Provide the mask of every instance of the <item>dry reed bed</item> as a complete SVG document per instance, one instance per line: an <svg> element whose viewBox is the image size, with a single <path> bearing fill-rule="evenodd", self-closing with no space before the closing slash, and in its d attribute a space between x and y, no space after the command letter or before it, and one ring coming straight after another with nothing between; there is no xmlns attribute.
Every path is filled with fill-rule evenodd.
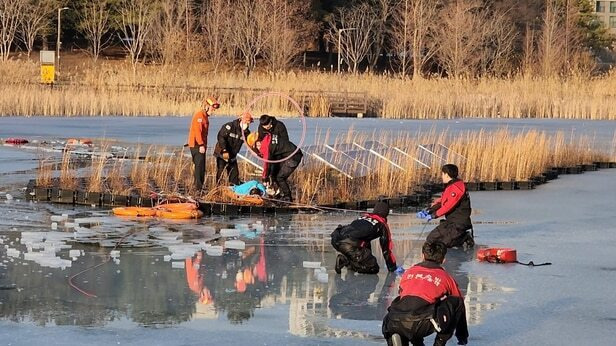
<svg viewBox="0 0 616 346"><path fill-rule="evenodd" d="M300 91L335 91L364 93L379 105L378 114L386 118L438 119L462 117L501 118L541 118L615 120L616 116L616 74L612 73L596 78L574 77L566 79L513 77L509 78L453 79L438 78L415 80L404 80L395 76L370 74L352 75L315 72L292 72L276 74L255 72L248 78L237 72L207 73L201 64L177 67L142 66L135 76L126 64L115 62L104 62L96 66L85 64L67 68L62 81L84 84L53 89L38 86L38 66L32 62L10 61L0 65L0 73L4 77L0 87L0 115L124 115L131 116L190 115L206 93L216 93L221 88L238 88L230 94L221 94L223 103L220 114L239 114L258 93L247 89L273 90L295 95ZM257 105L255 111L276 114L296 114L292 106L283 99L270 98ZM318 95L307 98L310 116L328 115L327 101ZM117 86L154 86L152 90L119 87Z"/></svg>
<svg viewBox="0 0 616 346"><path fill-rule="evenodd" d="M467 181L526 181L555 166L561 167L603 161L615 161L616 132L611 146L596 149L600 143L595 143L594 138L586 136L568 136L561 132L551 135L535 130L516 133L504 129L495 132L481 131L470 131L454 135L444 132L429 131L420 134L404 133L395 134L386 132L358 133L351 130L332 139L333 146L346 143L356 143L362 146L373 140L387 141L391 146L402 149L409 155L400 155L393 149L383 154L400 164L401 170L372 154L362 163L371 167L371 173L365 177L352 179L329 168L306 154L306 160L292 177L298 202L304 204L329 204L340 201L352 201L372 199L381 196L395 196L409 194L422 183L439 181L441 161L435 157L427 163L432 169L421 168L414 159L420 157L419 144L440 143L452 148L447 161L457 163L460 167L462 178ZM184 153L170 150L164 147L150 146L146 148L137 147L135 155L139 157L144 152L144 160L92 158L89 170L81 171L87 182L85 187L88 191L127 194L134 192L145 196L155 191L166 194L194 194L191 158ZM60 180L63 187L74 187L78 175L69 155L65 154L60 165ZM46 159L41 159L36 183L42 187L51 184L52 171ZM218 183L214 181L215 163L213 157L208 154L206 187L225 185L225 181ZM241 176L244 181L256 179L260 176L253 167L245 163L240 163ZM350 171L358 168L356 163L346 167L342 155L335 155L332 164ZM330 138L328 133L319 133L317 142L327 143ZM208 194L208 198L220 199L219 190ZM466 158L461 160L454 152Z"/></svg>

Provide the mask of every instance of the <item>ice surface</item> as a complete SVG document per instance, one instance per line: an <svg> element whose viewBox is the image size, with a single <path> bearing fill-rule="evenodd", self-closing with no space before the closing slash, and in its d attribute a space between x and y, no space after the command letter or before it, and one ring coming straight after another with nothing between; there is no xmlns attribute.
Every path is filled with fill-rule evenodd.
<svg viewBox="0 0 616 346"><path fill-rule="evenodd" d="M311 268L309 269L320 268L321 266L321 262L317 262L303 261L303 262L302 266L305 268Z"/></svg>

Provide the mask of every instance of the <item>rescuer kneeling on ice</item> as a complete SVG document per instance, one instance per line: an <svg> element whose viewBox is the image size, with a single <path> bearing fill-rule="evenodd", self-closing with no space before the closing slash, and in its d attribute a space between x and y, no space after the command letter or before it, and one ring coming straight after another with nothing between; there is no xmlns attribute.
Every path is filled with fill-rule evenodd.
<svg viewBox="0 0 616 346"><path fill-rule="evenodd" d="M468 341L468 331L464 301L463 297L456 282L440 265L444 262L447 249L442 242L425 242L422 248L423 262L413 266L402 274L399 290L399 295L392 303L383 321L382 332L389 346L404 346L411 344L415 346L424 345L423 339L436 331L437 334L433 345L445 345L454 333L460 345L466 345Z"/></svg>
<svg viewBox="0 0 616 346"><path fill-rule="evenodd" d="M431 207L418 213L417 217L428 221L445 216L445 220L441 220L438 226L428 234L426 241L432 242L439 241L446 245L449 248L461 246L466 249L474 247L474 241L472 233L472 225L470 217L472 211L470 197L466 189L464 182L458 178L458 166L451 164L447 164L442 167L441 171L442 180L445 185L445 189L441 197L434 202Z"/></svg>
<svg viewBox="0 0 616 346"><path fill-rule="evenodd" d="M380 270L376 259L372 254L371 247L371 240L379 238L381 249L389 271L392 272L397 270L395 255L393 253L393 245L391 233L387 221L387 217L389 214L389 206L383 202L378 202L374 208L373 213L368 213L346 226L339 225L331 235L331 242L334 248L341 253L337 256L335 268L336 273L340 274L343 267L345 267L358 273L369 274L376 274Z"/></svg>

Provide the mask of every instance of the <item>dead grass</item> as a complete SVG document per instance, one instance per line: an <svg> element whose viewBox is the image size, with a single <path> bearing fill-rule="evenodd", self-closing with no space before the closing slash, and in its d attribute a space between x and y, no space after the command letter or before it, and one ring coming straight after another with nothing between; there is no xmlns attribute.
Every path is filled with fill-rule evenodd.
<svg viewBox="0 0 616 346"><path fill-rule="evenodd" d="M59 85L53 88L38 85L38 65L31 62L13 60L0 65L0 73L3 77L0 87L0 115L62 115L66 116L89 115L121 115L132 116L191 115L206 94L218 95L223 105L219 114L240 114L254 97L267 90L283 92L307 104L308 114L312 116L326 116L329 112L329 104L321 93L326 91L363 93L376 106L378 114L385 118L430 119L445 119L465 117L497 118L611 119L616 119L616 99L613 92L616 88L616 72L594 78L575 76L567 79L514 77L498 79L492 78L450 80L439 78L416 80L404 80L391 75L364 74L354 75L296 71L275 74L256 72L247 79L242 72L227 71L214 74L198 63L185 66L141 66L135 76L128 64L121 62L102 62L96 65L84 63L66 66ZM267 112L275 115L296 113L291 104L280 98L269 98L255 105L255 112ZM302 99L306 91L317 91Z"/></svg>
<svg viewBox="0 0 616 346"><path fill-rule="evenodd" d="M574 136L561 132L551 135L535 130L514 133L506 129L493 132L483 131L470 131L452 135L447 132L426 131L421 133L395 133L385 132L359 133L351 129L330 141L328 133L317 132L316 136L321 143L330 143L335 148L344 144L354 144L357 148L368 147L370 141L379 141L390 146L386 152L379 152L387 161L371 153L360 164L356 161L349 166L343 155L333 155L331 163L347 172L353 171L363 165L370 167L367 176L353 178L331 169L308 154L304 156L305 160L292 177L297 202L309 205L374 199L382 196L389 197L410 194L421 184L440 181L440 167L444 161L459 164L462 178L466 181L526 181L554 167L564 167L599 161L609 161L614 159L615 146L602 146L591 136ZM164 147L148 146L145 156L140 159L142 148L138 147L135 152L136 159L110 161L102 157L94 157L91 162L87 189L92 192L102 192L105 186L114 194L128 194L131 190L143 195L155 192L171 195L180 194L194 195L192 160L186 152L173 152ZM440 158L434 155L426 155L419 146L438 143L450 148L448 156ZM51 181L51 166L42 158L39 163L38 186L48 186ZM71 182L74 178L67 153L62 162L60 175L62 184ZM214 187L215 159L208 153L206 186ZM258 178L251 165L240 163L241 178L246 181ZM208 199L221 198L217 190L211 187ZM431 168L418 164L418 159ZM392 160L396 165L390 164L387 160ZM612 144L616 144L616 135Z"/></svg>

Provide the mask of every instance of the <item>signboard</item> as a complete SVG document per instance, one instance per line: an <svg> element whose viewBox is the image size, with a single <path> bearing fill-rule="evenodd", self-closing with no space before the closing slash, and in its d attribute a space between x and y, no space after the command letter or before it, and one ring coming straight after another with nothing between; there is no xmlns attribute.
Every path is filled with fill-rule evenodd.
<svg viewBox="0 0 616 346"><path fill-rule="evenodd" d="M53 84L55 81L55 51L40 51L41 73L41 83L48 84Z"/></svg>

